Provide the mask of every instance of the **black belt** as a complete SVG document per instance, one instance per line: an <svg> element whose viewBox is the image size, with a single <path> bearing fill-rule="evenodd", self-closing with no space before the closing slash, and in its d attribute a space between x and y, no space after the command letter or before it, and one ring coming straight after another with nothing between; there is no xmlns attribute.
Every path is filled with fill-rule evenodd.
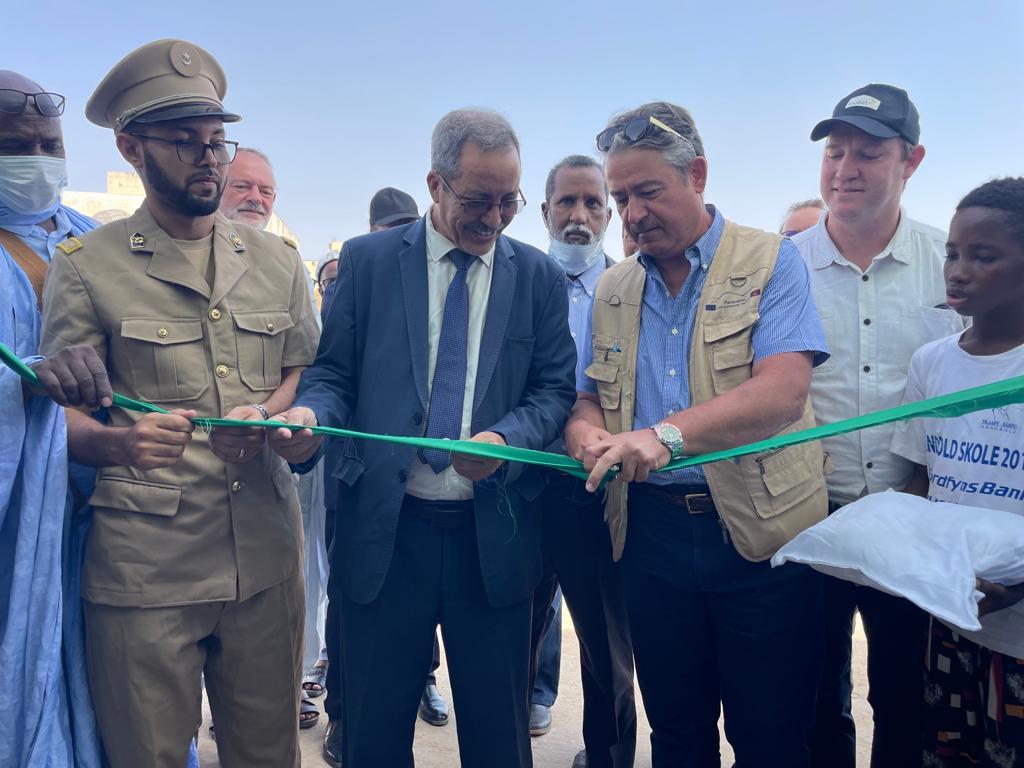
<svg viewBox="0 0 1024 768"><path fill-rule="evenodd" d="M402 502L401 513L426 522L436 527L449 529L464 528L472 527L475 523L474 500L428 500L409 495L405 495Z"/></svg>
<svg viewBox="0 0 1024 768"><path fill-rule="evenodd" d="M705 485L679 484L673 484L661 486L648 483L635 483L630 486L630 494L640 494L667 504L685 509L691 514L702 514L706 513L715 514L717 510L709 487Z"/></svg>

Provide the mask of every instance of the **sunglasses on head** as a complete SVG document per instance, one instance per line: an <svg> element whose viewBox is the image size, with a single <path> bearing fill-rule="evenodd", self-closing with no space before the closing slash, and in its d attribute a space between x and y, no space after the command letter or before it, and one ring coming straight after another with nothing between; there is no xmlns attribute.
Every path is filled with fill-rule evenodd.
<svg viewBox="0 0 1024 768"><path fill-rule="evenodd" d="M56 117L62 114L65 107L65 97L59 94L46 92L34 93L28 93L14 89L0 89L0 113L16 115L23 114L26 110L30 98L39 114L48 117Z"/></svg>
<svg viewBox="0 0 1024 768"><path fill-rule="evenodd" d="M670 133L688 144L692 144L687 138L662 121L653 116L637 117L630 120L623 126L612 126L605 129L596 136L597 149L602 152L608 152L614 143L616 136L620 134L630 143L634 143L651 134L655 128Z"/></svg>

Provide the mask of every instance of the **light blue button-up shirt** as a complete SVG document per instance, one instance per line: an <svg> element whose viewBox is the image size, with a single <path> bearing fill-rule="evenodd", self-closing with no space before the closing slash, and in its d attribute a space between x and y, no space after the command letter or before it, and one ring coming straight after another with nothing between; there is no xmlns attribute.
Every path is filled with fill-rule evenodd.
<svg viewBox="0 0 1024 768"><path fill-rule="evenodd" d="M711 226L684 254L692 267L678 295L672 297L654 260L641 253L638 259L647 272L644 290L636 368L636 393L633 430L646 428L691 405L688 364L698 301L725 226L724 216L709 204L706 209L714 217ZM755 361L786 352L811 351L815 353L814 365L820 364L829 357L820 317L811 295L808 269L791 240L783 239L773 273L766 284L759 305L760 318L753 327L751 337ZM659 485L675 483L703 484L707 481L702 467L691 467L669 472L651 474L649 482ZM592 345L584 345L577 370L584 370L592 361ZM584 376L578 380L579 391L597 393L596 381Z"/></svg>
<svg viewBox="0 0 1024 768"><path fill-rule="evenodd" d="M576 277L567 274L567 290L569 305L569 327L577 352L576 380L578 389L582 389L587 378L585 374L584 355L590 352L590 346L593 298L598 281L607 265L603 253L597 262Z"/></svg>
<svg viewBox="0 0 1024 768"><path fill-rule="evenodd" d="M29 246L46 262L50 262L57 245L65 240L73 234L71 221L63 209L59 207L53 217L55 225L55 230L50 232L38 225L4 225L3 228L22 239Z"/></svg>

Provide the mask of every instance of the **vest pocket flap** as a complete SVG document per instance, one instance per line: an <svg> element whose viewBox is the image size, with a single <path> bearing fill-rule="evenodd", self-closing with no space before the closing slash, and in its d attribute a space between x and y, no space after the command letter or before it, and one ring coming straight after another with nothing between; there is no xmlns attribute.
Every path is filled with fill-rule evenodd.
<svg viewBox="0 0 1024 768"><path fill-rule="evenodd" d="M704 326L704 341L709 344L739 333L751 326L759 319L759 313L752 312L741 315L727 318L714 322L705 319Z"/></svg>
<svg viewBox="0 0 1024 768"><path fill-rule="evenodd" d="M586 375L598 382L614 383L617 380L619 367L618 363L612 363L600 361L594 361L585 371Z"/></svg>
<svg viewBox="0 0 1024 768"><path fill-rule="evenodd" d="M181 494L181 487L144 481L132 478L110 477L99 478L89 503L94 507L98 507L170 517L177 513Z"/></svg>
<svg viewBox="0 0 1024 768"><path fill-rule="evenodd" d="M233 319L238 328L251 332L265 335L274 336L296 325L288 311L266 311L262 310L251 312L233 312Z"/></svg>
<svg viewBox="0 0 1024 768"><path fill-rule="evenodd" d="M753 347L745 341L725 344L711 348L713 360L713 366L715 370L722 370L750 364L754 355Z"/></svg>
<svg viewBox="0 0 1024 768"><path fill-rule="evenodd" d="M795 453L785 448L755 460L759 466L764 484L769 493L773 497L778 497L795 488L803 482L807 480L811 472L802 455L792 455Z"/></svg>
<svg viewBox="0 0 1024 768"><path fill-rule="evenodd" d="M167 345L198 341L203 338L203 328L200 320L175 319L123 318L121 325L121 337L162 345Z"/></svg>

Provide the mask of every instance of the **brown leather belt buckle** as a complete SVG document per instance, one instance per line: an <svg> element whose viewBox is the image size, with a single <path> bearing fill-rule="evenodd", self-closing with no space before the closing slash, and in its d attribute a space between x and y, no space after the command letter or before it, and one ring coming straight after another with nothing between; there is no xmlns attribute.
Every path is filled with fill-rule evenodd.
<svg viewBox="0 0 1024 768"><path fill-rule="evenodd" d="M713 501L708 494L700 493L698 494L686 494L683 500L686 508L689 514L702 514L706 512L711 505L713 505Z"/></svg>

